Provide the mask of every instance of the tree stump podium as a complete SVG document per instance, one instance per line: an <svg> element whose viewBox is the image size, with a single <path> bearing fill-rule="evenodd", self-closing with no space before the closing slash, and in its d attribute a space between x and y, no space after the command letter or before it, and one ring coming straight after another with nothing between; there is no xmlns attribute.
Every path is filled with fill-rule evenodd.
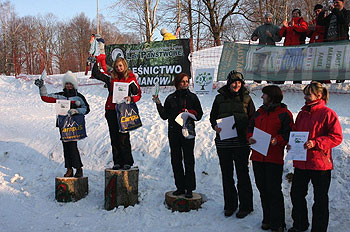
<svg viewBox="0 0 350 232"><path fill-rule="evenodd" d="M129 206L133 206L138 203L138 184L139 168L135 167L128 170L121 170L105 169L105 202L104 206L106 210L111 210L120 205L122 205L125 207Z"/></svg>
<svg viewBox="0 0 350 232"><path fill-rule="evenodd" d="M172 211L187 212L191 210L198 210L203 202L202 196L200 194L193 192L193 197L191 198L186 198L185 199L184 194L177 196L173 195L173 191L172 191L165 193L165 201L167 205Z"/></svg>
<svg viewBox="0 0 350 232"><path fill-rule="evenodd" d="M56 177L55 180L55 199L59 202L66 202L77 201L84 197L88 194L88 177L74 178L76 177Z"/></svg>

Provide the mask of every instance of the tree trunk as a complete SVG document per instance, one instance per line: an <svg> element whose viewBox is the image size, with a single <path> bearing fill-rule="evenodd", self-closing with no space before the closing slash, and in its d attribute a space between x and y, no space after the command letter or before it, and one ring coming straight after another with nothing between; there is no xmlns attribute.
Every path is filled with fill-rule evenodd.
<svg viewBox="0 0 350 232"><path fill-rule="evenodd" d="M84 197L88 194L88 177L75 178L69 177L56 177L55 182L55 199L59 202L64 202L77 201Z"/></svg>
<svg viewBox="0 0 350 232"><path fill-rule="evenodd" d="M182 195L178 196L172 195L173 191L172 191L165 193L165 201L167 205L172 211L187 212L191 210L198 210L203 202L202 196L201 195L197 193L193 193L193 197L191 198L186 198Z"/></svg>
<svg viewBox="0 0 350 232"><path fill-rule="evenodd" d="M138 203L138 180L139 170L136 166L136 168L132 168L128 170L119 170L105 169L105 210L111 210L120 205L126 207L131 205L132 206Z"/></svg>

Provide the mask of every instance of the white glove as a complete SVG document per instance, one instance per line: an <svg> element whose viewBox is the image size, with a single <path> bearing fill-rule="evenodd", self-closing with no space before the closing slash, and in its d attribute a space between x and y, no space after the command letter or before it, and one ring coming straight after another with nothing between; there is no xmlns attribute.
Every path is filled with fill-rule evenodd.
<svg viewBox="0 0 350 232"><path fill-rule="evenodd" d="M77 114L79 114L79 111L76 109L72 109L68 110L68 115L71 116Z"/></svg>

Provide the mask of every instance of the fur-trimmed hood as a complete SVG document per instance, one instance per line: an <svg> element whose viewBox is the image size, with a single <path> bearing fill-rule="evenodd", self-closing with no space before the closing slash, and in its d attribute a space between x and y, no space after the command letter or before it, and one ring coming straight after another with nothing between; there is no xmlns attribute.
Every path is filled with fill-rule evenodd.
<svg viewBox="0 0 350 232"><path fill-rule="evenodd" d="M68 83L72 83L75 89L77 90L78 88L78 81L76 77L75 77L71 71L68 71L63 77L62 81L63 89L65 88L65 84Z"/></svg>

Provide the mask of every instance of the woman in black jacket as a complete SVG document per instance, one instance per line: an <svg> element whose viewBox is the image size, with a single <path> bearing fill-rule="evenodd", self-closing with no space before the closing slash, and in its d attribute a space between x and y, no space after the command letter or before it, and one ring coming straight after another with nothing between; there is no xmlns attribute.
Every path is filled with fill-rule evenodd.
<svg viewBox="0 0 350 232"><path fill-rule="evenodd" d="M250 150L246 135L248 123L255 111L255 107L247 89L244 86L243 74L235 71L231 71L227 78L227 84L218 90L219 94L215 98L210 115L210 120L212 128L216 131L216 135L215 142L219 158L222 175L224 198L225 203L224 208L225 212L225 216L229 217L235 212L238 207L238 197L239 199L239 210L235 217L243 218L253 211L252 190L248 167L248 161ZM235 122L233 128L235 127L237 131L238 137L221 140L219 134L221 130L217 124L217 119L226 118L224 117L234 116ZM233 163L234 161L238 181L237 185L238 191L238 195L235 185L233 175Z"/></svg>
<svg viewBox="0 0 350 232"><path fill-rule="evenodd" d="M173 192L173 195L178 195L185 194L185 198L192 198L192 192L196 187L194 167L195 160L194 159L194 150L195 138L185 138L183 134L183 128L174 119L181 113L187 111L195 116L198 121L202 118L203 113L199 99L195 94L189 91L189 77L186 73L181 73L174 79L174 84L176 88L176 91L168 96L165 101L164 105L163 107L157 95L153 99L157 105L157 109L160 116L163 120L168 120L168 135L171 154L171 162L174 174L175 183L177 190ZM182 159L184 159L184 164L185 168L183 168ZM192 125L194 128L194 122L192 121Z"/></svg>

